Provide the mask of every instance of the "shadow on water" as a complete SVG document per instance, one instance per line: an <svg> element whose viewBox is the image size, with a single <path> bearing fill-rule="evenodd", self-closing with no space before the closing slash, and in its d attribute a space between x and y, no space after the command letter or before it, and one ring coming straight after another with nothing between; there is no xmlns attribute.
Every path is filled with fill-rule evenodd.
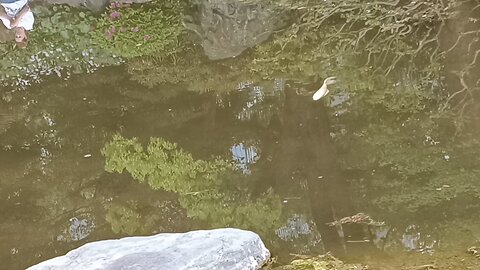
<svg viewBox="0 0 480 270"><path fill-rule="evenodd" d="M261 165L266 167L266 178L271 181L259 183L263 185L271 185L282 195L288 198L292 186L297 186L302 182L306 183L307 194L301 195L308 198L311 214L321 238L325 250L342 257L360 252L368 252L369 248L374 248L369 243L369 236L365 234L361 224L331 226L327 224L356 214L351 197L349 185L343 173L337 158L336 150L331 135L330 123L328 110L322 101L314 102L310 95L300 95L294 90L289 87L285 91L285 100L280 113L274 115L270 121L264 145L264 156L270 157ZM284 203L289 203L287 198ZM360 246L362 242L366 246Z"/></svg>

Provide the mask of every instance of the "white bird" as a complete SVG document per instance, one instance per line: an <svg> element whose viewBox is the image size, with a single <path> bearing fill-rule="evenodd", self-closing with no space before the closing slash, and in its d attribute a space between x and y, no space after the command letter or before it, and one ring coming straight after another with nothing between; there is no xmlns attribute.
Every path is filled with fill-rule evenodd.
<svg viewBox="0 0 480 270"><path fill-rule="evenodd" d="M313 96L313 100L316 101L327 95L329 92L329 91L326 86L336 83L336 77L329 77L325 79L323 85L315 92Z"/></svg>

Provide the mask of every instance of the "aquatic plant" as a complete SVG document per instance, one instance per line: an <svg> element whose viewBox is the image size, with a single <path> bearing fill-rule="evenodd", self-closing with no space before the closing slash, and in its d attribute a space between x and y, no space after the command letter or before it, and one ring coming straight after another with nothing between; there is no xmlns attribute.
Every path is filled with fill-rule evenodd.
<svg viewBox="0 0 480 270"><path fill-rule="evenodd" d="M111 52L126 58L149 55L154 55L172 49L182 31L181 19L182 9L182 2L178 0L161 1L159 0L144 4L133 5L127 4L113 3L96 23L95 31L92 34L93 39L97 45Z"/></svg>

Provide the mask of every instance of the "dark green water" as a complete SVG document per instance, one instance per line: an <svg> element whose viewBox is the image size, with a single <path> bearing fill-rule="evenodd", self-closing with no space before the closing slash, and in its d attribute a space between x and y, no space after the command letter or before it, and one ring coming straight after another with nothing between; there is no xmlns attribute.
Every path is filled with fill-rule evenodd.
<svg viewBox="0 0 480 270"><path fill-rule="evenodd" d="M309 191L308 178L317 178L315 174L329 175L343 184L331 188L328 199L340 207L351 197L356 205L351 211L372 213L373 218L392 220L386 224L394 229L385 240L380 240L379 247L386 247L396 250L415 250L430 253L451 242L459 250L476 241L468 237L478 234L475 213L459 205L470 199L467 192L449 197L450 189L456 189L456 182L448 182L449 187L416 184L407 191L419 196L431 196L421 207L430 207L428 214L409 211L403 201L386 202L385 205L399 209L397 213L379 206L372 206L378 198L396 200L395 192L380 195L373 188L402 189L397 176L382 175L381 179L375 179L375 168L370 171L341 170L342 155L359 155L366 159L379 153L360 148L334 150L335 141L325 134L331 127L322 122L335 117L334 109L328 114L320 103L313 103L309 97L299 96L290 90L296 86L285 85L282 80L261 82L263 89L276 92L250 108L248 101L254 88L248 88L220 98L214 94L198 94L178 88L179 94L174 98L161 99L162 88L146 89L130 80L120 68L103 70L95 75L76 77L67 82L52 81L25 92L14 92L10 102L2 104L1 163L2 262L9 269L19 269L64 253L87 242L103 239L163 232L177 232L212 227L208 222L189 218L185 209L180 205L177 194L151 189L145 184L138 183L128 174L109 173L104 170L105 158L99 152L116 133L128 138L137 137L145 145L150 137L160 137L176 143L195 158L208 159L214 155L238 165L239 181L250 182L247 189L235 191L247 194L261 192L272 186L281 203L281 220L274 220L276 231L262 231L267 237L266 242L276 250L305 253L322 251L319 236L313 228L312 213L328 213L330 209L313 208ZM253 229L272 228L271 224L258 223L253 219L245 227ZM445 163L455 162L456 156L451 153L450 161L444 156L422 156L421 158L441 160ZM441 204L452 209L429 206L430 200L443 200L442 196L447 197ZM344 130L357 124L348 121L341 124ZM269 118L282 117L280 126ZM371 185L371 191L364 181L382 181ZM142 95L132 97L129 92L142 91ZM476 211L474 199L468 206ZM349 187L345 179L352 182L355 187ZM377 234L385 233L390 227L386 227ZM480 188L474 181L471 188ZM402 150L393 145L394 152ZM319 207L329 202L318 202ZM214 204L208 207L223 207ZM453 175L461 172L449 171ZM158 94L159 99L151 99Z"/></svg>
<svg viewBox="0 0 480 270"><path fill-rule="evenodd" d="M429 48L414 61L402 63L384 75L374 77L373 70L382 64L353 66L346 56L328 64L332 70L313 71L319 78L297 75L310 72L313 64L285 58L280 63L292 69L268 79L252 75L252 69L264 74L278 73L278 66L259 65L245 66L244 58L222 62L203 60L197 71L185 70L172 65L172 70L185 73L186 80L176 83L172 80L150 88L135 80L125 66L104 68L93 74L75 75L67 81L52 77L25 90L2 89L0 107L0 267L7 269L22 269L44 260L61 255L88 242L127 236L234 226L258 232L275 255L286 261L289 254L316 254L329 250L347 259L362 257L379 258L385 254L398 255L413 252L430 256L439 252L461 253L480 242L480 156L478 107L475 102L479 85L477 55L472 48L478 48L478 41L469 41L434 63L426 61L432 52ZM112 142L114 134L126 139L136 138L144 148L152 137L175 143L191 160L165 162L165 172L172 168L172 178L151 176L162 169L148 169L146 158L130 163L130 169L118 174L107 165L116 160L110 152L101 150ZM463 110L440 110L441 104L462 87L452 74L470 66L465 74L472 102ZM200 159L212 163L215 158L234 164L211 180L200 173L185 177L181 168L194 171L199 167L187 167ZM361 212L384 224L344 225L342 230L325 224ZM313 103L311 96L327 75L336 75L340 81L332 87L328 98ZM161 183L139 182L138 171L148 171L148 177ZM441 34L444 44L455 44L456 35ZM132 147L117 150L130 162ZM310 47L302 44L301 49L308 55ZM197 181L189 190L182 184ZM426 70L431 70L434 75L424 76ZM151 78L162 77L161 70ZM418 44L420 38L406 43ZM221 171L222 164L211 171Z"/></svg>

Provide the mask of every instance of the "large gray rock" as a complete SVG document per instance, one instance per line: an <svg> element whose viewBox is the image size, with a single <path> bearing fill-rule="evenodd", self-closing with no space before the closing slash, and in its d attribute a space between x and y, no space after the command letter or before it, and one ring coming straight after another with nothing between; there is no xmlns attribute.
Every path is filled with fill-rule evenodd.
<svg viewBox="0 0 480 270"><path fill-rule="evenodd" d="M226 0L192 0L196 7L196 11L191 18L191 22L186 22L185 26L200 37L202 46L206 55L212 60L218 60L238 56L245 50L258 44L264 41L269 37L271 33L282 25L282 15L265 1L254 0L250 1Z"/></svg>
<svg viewBox="0 0 480 270"><path fill-rule="evenodd" d="M145 269L174 270L186 269L227 270L240 270L259 269L269 258L270 254L257 234L247 231L236 229L217 229L213 230L195 231L184 233L173 233L142 237L131 237L115 240L107 240L89 243L62 256L54 258L28 268L32 270L54 270L58 269L81 270L96 269L113 270L130 269L141 270Z"/></svg>

